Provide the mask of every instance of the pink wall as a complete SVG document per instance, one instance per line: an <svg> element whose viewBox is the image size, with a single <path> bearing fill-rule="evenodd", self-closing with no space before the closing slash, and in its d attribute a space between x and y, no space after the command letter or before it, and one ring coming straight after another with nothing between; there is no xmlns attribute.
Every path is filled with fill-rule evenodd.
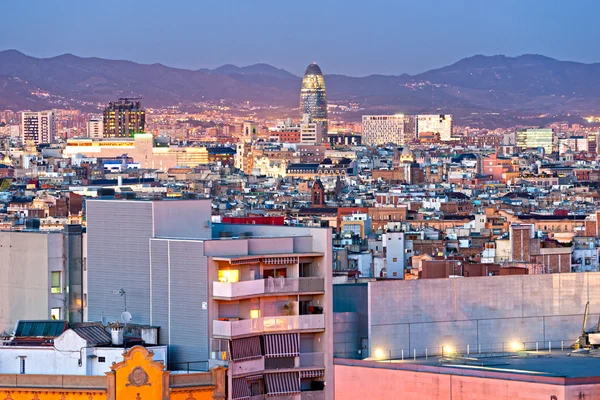
<svg viewBox="0 0 600 400"><path fill-rule="evenodd" d="M559 400L600 399L600 384L594 384L565 386L561 384L510 380L520 376L513 374L497 374L505 375L507 379L471 376L452 375L427 372L344 365L336 364L335 369L335 398L340 400L363 399L441 400L551 400L554 395ZM522 374L523 379L532 380L537 378Z"/></svg>

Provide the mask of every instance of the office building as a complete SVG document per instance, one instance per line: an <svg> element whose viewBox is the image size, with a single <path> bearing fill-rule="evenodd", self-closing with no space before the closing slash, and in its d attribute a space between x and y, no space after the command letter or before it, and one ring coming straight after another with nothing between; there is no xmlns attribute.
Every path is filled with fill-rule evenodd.
<svg viewBox="0 0 600 400"><path fill-rule="evenodd" d="M167 147L154 147L154 135L145 133L136 133L133 138L114 138L94 139L90 138L76 139L69 139L63 151L63 157L82 156L100 158L121 158L123 153L132 158L134 162L139 163L141 168L166 169L178 166L193 167L209 163L211 159L215 159L220 148L190 147L171 146ZM228 156L232 157L235 150L228 148Z"/></svg>
<svg viewBox="0 0 600 400"><path fill-rule="evenodd" d="M325 399L333 399L333 317L331 299L331 233L330 229L255 225L211 224L211 200L161 201L87 200L87 311L89 320L117 318L124 311L124 298L118 295L121 289L126 293L127 310L131 312L136 323L160 326L160 344L168 345L171 362L178 363L208 359L211 366L228 365L229 399L285 395L297 399L312 395ZM106 276L120 277L107 283Z"/></svg>
<svg viewBox="0 0 600 400"><path fill-rule="evenodd" d="M416 123L417 135L420 139L422 134L432 134L439 137L439 140L444 141L448 141L452 140L453 124L452 119L452 115L448 114L435 115L429 114L416 115Z"/></svg>
<svg viewBox="0 0 600 400"><path fill-rule="evenodd" d="M21 137L23 143L30 142L34 143L36 145L43 143L51 143L54 141L55 133L55 117L53 111L43 111L39 112L22 112Z"/></svg>
<svg viewBox="0 0 600 400"><path fill-rule="evenodd" d="M110 102L108 106L104 109L103 118L104 138L124 138L131 137L136 133L144 132L145 126L145 111L142 107L140 101L132 101L136 99L125 98L121 98L116 102Z"/></svg>
<svg viewBox="0 0 600 400"><path fill-rule="evenodd" d="M323 75L320 68L316 63L313 63L308 66L303 77L300 98L300 117L303 118L305 113L309 115L311 122L317 123L319 122L323 124L325 134L327 131L327 102L325 86Z"/></svg>
<svg viewBox="0 0 600 400"><path fill-rule="evenodd" d="M103 116L95 116L90 118L90 119L87 123L87 137L92 138L98 139L103 137L104 133L103 124Z"/></svg>
<svg viewBox="0 0 600 400"><path fill-rule="evenodd" d="M524 150L527 149L543 149L546 155L552 153L553 149L553 138L554 134L552 129L526 129L517 132L517 146Z"/></svg>
<svg viewBox="0 0 600 400"><path fill-rule="evenodd" d="M415 138L416 125L414 116L398 114L399 115L366 115L362 117L362 140L365 145L376 146L391 143L399 145L405 145L412 142Z"/></svg>

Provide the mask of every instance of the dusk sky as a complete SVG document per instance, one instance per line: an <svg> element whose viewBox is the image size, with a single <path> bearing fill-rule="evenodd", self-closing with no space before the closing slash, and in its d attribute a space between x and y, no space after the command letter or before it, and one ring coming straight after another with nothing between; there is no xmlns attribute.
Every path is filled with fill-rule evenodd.
<svg viewBox="0 0 600 400"><path fill-rule="evenodd" d="M127 1L119 0L85 1L77 0L4 1L1 8L0 50L15 49L36 57L50 57L65 53L148 63L158 62L170 66L194 69L211 68L224 64L246 65L263 62L301 74L308 63L318 62L325 74L338 73L353 75L416 73L446 65L475 54L497 54L514 55L536 53L564 60L600 63L600 25L597 20L600 13L600 2L589 0L491 0L347 1L317 0L290 1L282 0L225 0Z"/></svg>

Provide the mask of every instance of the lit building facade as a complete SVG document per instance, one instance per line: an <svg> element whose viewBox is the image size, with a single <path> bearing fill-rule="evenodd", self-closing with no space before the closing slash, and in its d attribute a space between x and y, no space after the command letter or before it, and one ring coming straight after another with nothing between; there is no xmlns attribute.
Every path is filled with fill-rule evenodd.
<svg viewBox="0 0 600 400"><path fill-rule="evenodd" d="M95 139L88 138L82 139L69 139L63 153L63 157L72 157L78 155L100 158L117 158L125 154L139 164L141 168L166 169L178 166L191 167L207 164L212 161L223 161L227 158L228 162L233 162L234 149L222 153L216 148L209 149L205 147L180 147L176 146L154 147L154 137L150 134L138 133L131 138Z"/></svg>
<svg viewBox="0 0 600 400"><path fill-rule="evenodd" d="M43 143L51 143L54 141L55 133L55 117L53 111L43 111L39 112L22 112L21 137L23 143L30 142L34 143L36 145Z"/></svg>
<svg viewBox="0 0 600 400"><path fill-rule="evenodd" d="M160 326L159 344L168 345L170 359L174 364L208 359L210 367L228 366L228 399L264 398L268 396L283 396L287 399L333 399L333 338L331 229L319 228L226 224L211 224L211 200L154 201L90 200L87 204L87 315L91 321L106 316L109 320L122 314L123 304L115 300L102 277L120 274L119 287L128 294L127 308L139 323Z"/></svg>
<svg viewBox="0 0 600 400"><path fill-rule="evenodd" d="M554 134L552 129L526 129L517 132L517 146L523 149L534 149L543 148L545 153L548 154L552 153L553 149L553 140Z"/></svg>
<svg viewBox="0 0 600 400"><path fill-rule="evenodd" d="M103 117L99 116L94 116L96 117L91 117L87 124L87 136L90 138L102 138L104 133L103 124Z"/></svg>
<svg viewBox="0 0 600 400"><path fill-rule="evenodd" d="M405 145L411 142L415 139L415 134L416 128L414 116L398 114L399 115L366 115L362 117L363 130L362 131L362 140L365 145L375 146L390 143L401 145Z"/></svg>
<svg viewBox="0 0 600 400"><path fill-rule="evenodd" d="M323 124L325 133L327 130L327 102L324 78L320 68L316 63L313 63L308 66L303 77L300 98L300 117L304 118L304 114L308 114L311 122L315 123L319 122Z"/></svg>
<svg viewBox="0 0 600 400"><path fill-rule="evenodd" d="M121 138L132 137L134 133L144 132L145 126L145 111L142 107L140 101L131 101L131 99L123 98L116 102L112 102L104 109L103 118L103 123L104 137L111 138Z"/></svg>
<svg viewBox="0 0 600 400"><path fill-rule="evenodd" d="M420 139L422 133L431 133L439 135L439 140L444 141L448 141L452 140L453 122L452 115L448 114L435 115L427 114L416 115L416 123L417 135Z"/></svg>

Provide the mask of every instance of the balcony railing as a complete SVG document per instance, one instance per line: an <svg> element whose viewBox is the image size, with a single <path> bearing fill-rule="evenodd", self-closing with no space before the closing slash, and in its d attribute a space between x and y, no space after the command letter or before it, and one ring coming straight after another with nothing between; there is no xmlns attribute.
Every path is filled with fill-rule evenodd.
<svg viewBox="0 0 600 400"><path fill-rule="evenodd" d="M320 293L324 292L324 278L316 277L303 277L301 278L283 278L261 279L231 283L221 282L213 282L213 296L219 298L233 298L251 296L274 293Z"/></svg>
<svg viewBox="0 0 600 400"><path fill-rule="evenodd" d="M265 357L254 359L249 360L235 361L230 364L232 371L233 376L245 374L250 373L262 372L265 368Z"/></svg>
<svg viewBox="0 0 600 400"><path fill-rule="evenodd" d="M307 315L280 316L274 317L265 317L235 321L227 321L213 320L213 335L219 337L233 337L247 335L273 332L305 330L321 330L325 328L324 314L311 314Z"/></svg>
<svg viewBox="0 0 600 400"><path fill-rule="evenodd" d="M318 352L316 353L300 353L299 360L299 367L318 367L325 368L325 354L322 352Z"/></svg>

